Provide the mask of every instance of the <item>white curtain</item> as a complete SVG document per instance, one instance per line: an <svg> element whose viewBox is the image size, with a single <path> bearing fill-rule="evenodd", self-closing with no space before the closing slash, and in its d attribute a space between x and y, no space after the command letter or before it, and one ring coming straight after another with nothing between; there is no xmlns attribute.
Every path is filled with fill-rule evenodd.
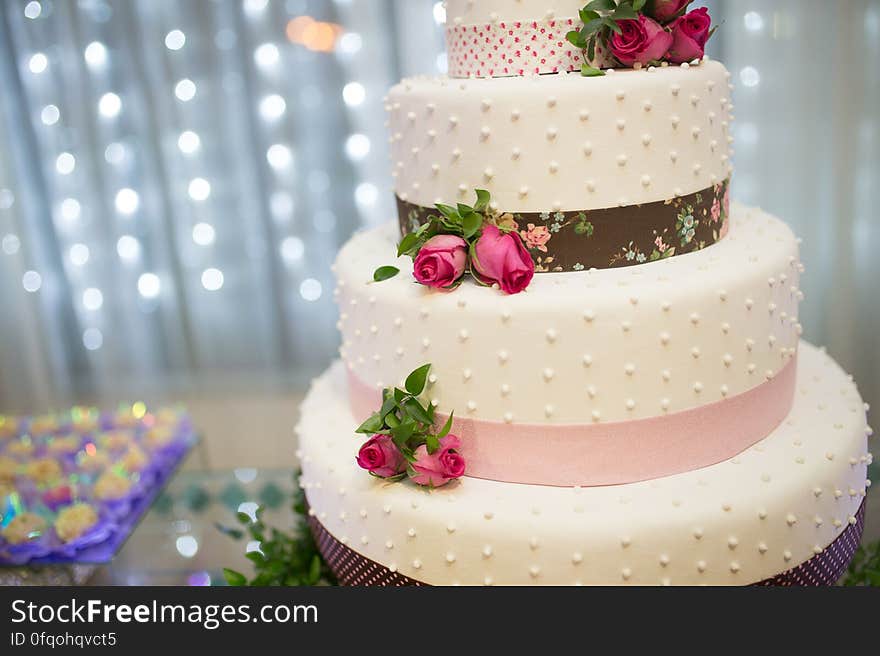
<svg viewBox="0 0 880 656"><path fill-rule="evenodd" d="M729 1L707 3L724 22L717 33L713 54L725 63L733 75L735 112L734 197L775 213L789 223L802 240L801 249L806 269L802 286L806 296L800 310L806 339L823 346L853 375L865 400L880 408L880 258L880 208L874 195L880 192L880 75L876 69L880 56L880 3L875 0L848 0L841 2L818 0Z"/></svg>
<svg viewBox="0 0 880 656"><path fill-rule="evenodd" d="M336 347L330 263L336 250L355 228L392 218L382 95L400 76L444 71L440 3L427 0L17 0L0 4L0 399L0 410L33 410L72 401L172 394L189 386L301 384L328 362ZM855 376L866 399L880 405L880 263L880 222L873 196L880 188L880 3L870 0L715 0L707 3L720 27L709 48L733 73L736 124L734 196L784 217L803 239L805 338L825 346Z"/></svg>
<svg viewBox="0 0 880 656"><path fill-rule="evenodd" d="M194 387L302 384L327 363L337 347L330 264L339 246L358 226L378 223L392 215L382 97L401 74L400 61L414 62L412 43L435 64L443 40L430 3L381 0L191 0L16 0L0 3L0 395L0 412L33 410L80 401L169 395Z"/></svg>

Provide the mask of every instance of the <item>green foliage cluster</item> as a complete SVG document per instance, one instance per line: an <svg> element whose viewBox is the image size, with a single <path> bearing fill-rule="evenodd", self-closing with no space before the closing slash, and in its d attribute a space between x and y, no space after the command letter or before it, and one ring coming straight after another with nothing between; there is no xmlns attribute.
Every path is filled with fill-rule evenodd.
<svg viewBox="0 0 880 656"><path fill-rule="evenodd" d="M412 372L405 381L403 389L395 387L383 389L383 405L357 428L356 432L369 435L389 435L400 452L409 463L415 462L415 450L422 445L426 445L428 452L433 455L440 446L440 440L448 434L452 425L453 417L452 413L439 432L434 432L435 411L432 403L423 404L418 398L424 390L431 364L425 364ZM390 481L400 480L408 476L405 471L397 476L384 479Z"/></svg>

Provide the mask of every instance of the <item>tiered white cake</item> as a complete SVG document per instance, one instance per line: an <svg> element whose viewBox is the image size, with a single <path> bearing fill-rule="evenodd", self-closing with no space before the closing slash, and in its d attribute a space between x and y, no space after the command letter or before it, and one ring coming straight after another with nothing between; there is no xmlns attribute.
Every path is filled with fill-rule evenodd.
<svg viewBox="0 0 880 656"><path fill-rule="evenodd" d="M314 518L335 541L392 572L428 584L746 584L770 579L820 554L854 523L866 493L868 454L864 406L853 383L825 353L800 341L798 242L786 224L760 210L724 204L729 176L729 75L720 63L705 61L616 71L591 79L572 73L405 80L388 94L395 187L405 229L415 208L469 201L475 188L489 190L495 211L516 216L539 270L527 292L511 296L466 282L451 294L413 285L409 258L393 259L400 234L396 223L356 235L342 250L335 265L343 358L312 385L298 429L304 486ZM376 480L357 467L355 428L379 400L379 391L428 361L433 365L426 395L441 415L455 411L469 468L464 479L432 491ZM448 1L449 41L484 29L488 36L530 28L553 32L577 19L581 2L556 2L553 11L533 0ZM646 208L671 208L676 225L647 239L680 240L679 251L648 258L643 235L626 242L602 241L603 215L615 237L646 217ZM577 239L564 230L573 212L597 217L593 261L580 266ZM689 216L712 230L698 245L680 221ZM374 269L393 262L402 274L381 283L370 283ZM547 260L554 240L565 243L565 267ZM528 242L539 216L546 217L545 241ZM474 62L455 58L450 70L473 70ZM575 57L567 43L552 57ZM623 256L601 265L619 247Z"/></svg>

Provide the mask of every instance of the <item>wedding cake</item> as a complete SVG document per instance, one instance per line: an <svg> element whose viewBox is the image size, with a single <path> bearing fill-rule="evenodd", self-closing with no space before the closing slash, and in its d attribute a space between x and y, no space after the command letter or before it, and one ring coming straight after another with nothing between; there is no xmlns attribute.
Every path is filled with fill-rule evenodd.
<svg viewBox="0 0 880 656"><path fill-rule="evenodd" d="M448 76L404 79L387 97L398 220L355 235L342 249L335 264L342 358L311 385L297 430L310 522L324 555L343 582L354 584L505 585L830 583L840 575L860 537L870 460L865 408L853 382L825 352L801 341L798 239L783 222L763 211L729 203L732 110L728 70L702 53L712 31L708 13L682 0L553 0L460 0L447 0Z"/></svg>

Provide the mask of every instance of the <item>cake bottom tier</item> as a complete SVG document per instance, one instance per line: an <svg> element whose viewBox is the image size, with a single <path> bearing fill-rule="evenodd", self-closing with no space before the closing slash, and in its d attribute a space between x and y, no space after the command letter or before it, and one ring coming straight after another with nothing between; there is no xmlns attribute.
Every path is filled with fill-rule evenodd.
<svg viewBox="0 0 880 656"><path fill-rule="evenodd" d="M730 460L691 472L627 485L579 488L534 486L465 478L436 490L424 490L406 482L390 484L369 476L354 461L361 439L353 432L358 422L348 410L344 369L338 363L316 381L303 404L298 430L305 488L314 527L322 531L325 550L364 560L349 566L372 567L373 575L348 579L379 583L564 585L571 584L694 584L739 585L766 582L829 582L845 565L860 534L869 460L864 405L852 381L824 352L802 342L795 403L787 419L768 437ZM778 576L800 572L800 578Z"/></svg>

